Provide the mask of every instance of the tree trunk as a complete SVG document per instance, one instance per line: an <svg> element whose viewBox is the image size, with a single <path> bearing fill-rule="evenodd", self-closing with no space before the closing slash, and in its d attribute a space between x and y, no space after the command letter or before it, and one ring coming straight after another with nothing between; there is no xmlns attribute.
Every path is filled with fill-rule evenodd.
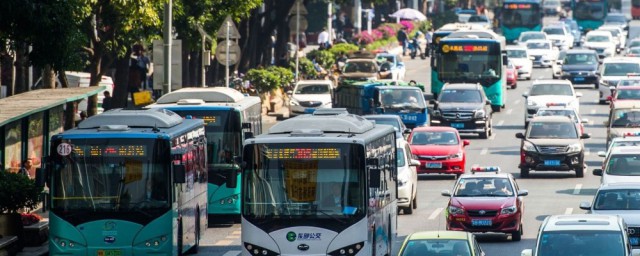
<svg viewBox="0 0 640 256"><path fill-rule="evenodd" d="M73 102L67 102L66 105L64 112L64 130L68 130L74 128L75 126L75 116L77 109L77 103Z"/></svg>
<svg viewBox="0 0 640 256"><path fill-rule="evenodd" d="M55 75L52 68L50 64L48 64L44 66L42 73L42 79L43 87L41 88L51 89L55 89L56 87Z"/></svg>
<svg viewBox="0 0 640 256"><path fill-rule="evenodd" d="M129 72L131 49L129 48L125 56L116 60L116 73L114 79L115 87L113 92L112 99L113 108L122 108L126 107L128 94L129 81Z"/></svg>
<svg viewBox="0 0 640 256"><path fill-rule="evenodd" d="M28 61L27 56L28 52L27 51L28 48L25 42L16 42L16 48L15 55L16 53L15 68L15 92L16 94L25 92L29 89L27 84L28 78L28 72L27 65Z"/></svg>
<svg viewBox="0 0 640 256"><path fill-rule="evenodd" d="M64 70L59 70L58 73L58 75L61 85L62 88L68 88L68 80L66 75L66 71Z"/></svg>

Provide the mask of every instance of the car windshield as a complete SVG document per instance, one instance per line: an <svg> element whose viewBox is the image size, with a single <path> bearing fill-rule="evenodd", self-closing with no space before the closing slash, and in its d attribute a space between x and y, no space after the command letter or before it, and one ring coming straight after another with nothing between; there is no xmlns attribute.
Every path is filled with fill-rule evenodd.
<svg viewBox="0 0 640 256"><path fill-rule="evenodd" d="M368 73L375 73L378 71L375 66L372 62L364 61L354 61L346 63L344 70L344 73L355 73L359 72Z"/></svg>
<svg viewBox="0 0 640 256"><path fill-rule="evenodd" d="M386 89L380 91L381 102L385 108L406 108L421 109L426 108L426 104L422 92L418 89Z"/></svg>
<svg viewBox="0 0 640 256"><path fill-rule="evenodd" d="M593 210L640 210L640 189L612 189L608 190L600 190L595 197L594 201Z"/></svg>
<svg viewBox="0 0 640 256"><path fill-rule="evenodd" d="M605 63L604 66L604 70L602 74L604 76L627 76L628 74L635 73L640 73L640 64L636 63Z"/></svg>
<svg viewBox="0 0 640 256"><path fill-rule="evenodd" d="M555 122L537 121L533 121L530 125L528 136L529 139L577 139L578 135L576 129L575 124L571 122Z"/></svg>
<svg viewBox="0 0 640 256"><path fill-rule="evenodd" d="M605 172L609 175L632 176L640 176L640 155L636 154L614 154L607 160Z"/></svg>
<svg viewBox="0 0 640 256"><path fill-rule="evenodd" d="M553 1L545 0L543 4L543 6L548 7L553 7L561 5L559 1Z"/></svg>
<svg viewBox="0 0 640 256"><path fill-rule="evenodd" d="M626 17L625 17L621 15L610 15L605 18L605 23L627 24Z"/></svg>
<svg viewBox="0 0 640 256"><path fill-rule="evenodd" d="M546 28L542 30L548 35L564 35L564 32L562 28Z"/></svg>
<svg viewBox="0 0 640 256"><path fill-rule="evenodd" d="M590 35L584 40L587 42L610 42L610 37L602 35Z"/></svg>
<svg viewBox="0 0 640 256"><path fill-rule="evenodd" d="M419 240L412 240L408 241L406 245L402 250L399 256L440 255L471 256L469 243L465 240L457 239L421 239Z"/></svg>
<svg viewBox="0 0 640 256"><path fill-rule="evenodd" d="M616 128L631 127L640 127L640 109L616 109L613 114L612 120L614 120L610 126Z"/></svg>
<svg viewBox="0 0 640 256"><path fill-rule="evenodd" d="M325 84L300 84L296 87L295 94L328 94L330 93L330 89L329 85Z"/></svg>
<svg viewBox="0 0 640 256"><path fill-rule="evenodd" d="M369 120L375 121L376 124L391 125L389 126L395 127L393 128L397 131L403 132L402 128L403 129L397 119L393 118L372 117L371 117L364 117Z"/></svg>
<svg viewBox="0 0 640 256"><path fill-rule="evenodd" d="M488 22L488 20L486 16L471 16L468 20L468 22Z"/></svg>
<svg viewBox="0 0 640 256"><path fill-rule="evenodd" d="M527 43L527 48L530 49L551 49L551 47L549 43L547 42L531 42Z"/></svg>
<svg viewBox="0 0 640 256"><path fill-rule="evenodd" d="M507 50L507 54L508 58L527 58L527 54L526 50Z"/></svg>
<svg viewBox="0 0 640 256"><path fill-rule="evenodd" d="M564 59L563 64L566 65L591 65L598 64L598 58L595 53L593 54L567 54Z"/></svg>
<svg viewBox="0 0 640 256"><path fill-rule="evenodd" d="M509 179L505 178L495 177L485 177L481 178L463 178L459 180L455 191L454 196L465 197L493 196L506 197L514 195L513 188L510 183Z"/></svg>
<svg viewBox="0 0 640 256"><path fill-rule="evenodd" d="M640 86L640 80L632 79L629 79L625 80L620 80L617 86Z"/></svg>
<svg viewBox="0 0 640 256"><path fill-rule="evenodd" d="M411 145L455 145L459 144L458 137L455 132L449 131L419 131L414 133L411 137L410 142Z"/></svg>
<svg viewBox="0 0 640 256"><path fill-rule="evenodd" d="M538 242L538 248L537 255L546 256L575 255L626 255L625 250L625 241L621 231L597 230L584 230L590 227L585 225L581 230L571 230L543 231Z"/></svg>
<svg viewBox="0 0 640 256"><path fill-rule="evenodd" d="M393 64L394 62L395 64L395 57L393 56L389 56L381 55L376 57L376 61L380 62L378 63L388 62Z"/></svg>
<svg viewBox="0 0 640 256"><path fill-rule="evenodd" d="M545 34L541 33L526 33L522 35L520 39L521 42L525 42L529 40L542 39L546 39L546 38Z"/></svg>
<svg viewBox="0 0 640 256"><path fill-rule="evenodd" d="M635 41L631 41L629 44L628 48L639 47L640 45L640 40L633 40Z"/></svg>
<svg viewBox="0 0 640 256"><path fill-rule="evenodd" d="M572 96L573 96L573 92L571 89L571 85L565 84L535 84L531 89L529 96L551 95Z"/></svg>
<svg viewBox="0 0 640 256"><path fill-rule="evenodd" d="M629 49L628 53L631 54L636 54L636 55L640 54L640 47L637 47Z"/></svg>
<svg viewBox="0 0 640 256"><path fill-rule="evenodd" d="M636 100L640 99L640 90L636 89L618 89L616 93L616 99L629 100Z"/></svg>
<svg viewBox="0 0 640 256"><path fill-rule="evenodd" d="M442 103L456 102L473 103L482 103L482 95L480 91L476 90L456 90L452 89L450 90L443 90L440 97L439 101Z"/></svg>

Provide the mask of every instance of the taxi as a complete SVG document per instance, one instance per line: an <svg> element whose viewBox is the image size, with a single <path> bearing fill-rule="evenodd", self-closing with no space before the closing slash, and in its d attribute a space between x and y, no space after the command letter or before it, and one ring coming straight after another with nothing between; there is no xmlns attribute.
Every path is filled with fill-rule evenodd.
<svg viewBox="0 0 640 256"><path fill-rule="evenodd" d="M608 101L610 101L610 107L612 107L614 102L619 101L635 101L639 103L640 103L640 86L623 86L625 87L616 88L611 96L608 97Z"/></svg>
<svg viewBox="0 0 640 256"><path fill-rule="evenodd" d="M625 134L640 132L640 103L633 101L617 101L612 104L609 115L608 120L602 122L607 129L607 146L610 144L611 140L617 137L621 137Z"/></svg>
<svg viewBox="0 0 640 256"><path fill-rule="evenodd" d="M580 135L584 134L584 124L590 121L587 119L582 119L576 110L572 108L567 107L567 104L563 103L547 103L547 107L538 109L537 113L533 116L566 116L573 120Z"/></svg>
<svg viewBox="0 0 640 256"><path fill-rule="evenodd" d="M629 146L640 146L640 132L637 132L633 133L627 133L625 134L621 137L617 137L612 139L606 151L598 151L597 154L600 157L607 157L611 152L613 148Z"/></svg>
<svg viewBox="0 0 640 256"><path fill-rule="evenodd" d="M468 232L456 231L424 231L422 232L418 232L408 235L404 241L399 251L398 256L438 255L461 255L480 256L485 254L473 234Z"/></svg>
<svg viewBox="0 0 640 256"><path fill-rule="evenodd" d="M445 211L446 225L447 230L483 233L488 232L511 234L512 241L520 241L523 231L522 219L524 211L524 204L523 197L528 195L528 190L520 189L514 177L509 173L501 173L499 167L473 167L470 174L463 174L457 181L452 191L446 190L442 191L441 195L451 198Z"/></svg>

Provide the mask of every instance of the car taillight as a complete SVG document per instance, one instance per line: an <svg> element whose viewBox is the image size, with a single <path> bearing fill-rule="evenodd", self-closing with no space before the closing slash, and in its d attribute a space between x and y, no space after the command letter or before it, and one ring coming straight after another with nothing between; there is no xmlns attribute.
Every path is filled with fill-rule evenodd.
<svg viewBox="0 0 640 256"><path fill-rule="evenodd" d="M522 66L516 66L516 69L518 69L522 68Z"/></svg>

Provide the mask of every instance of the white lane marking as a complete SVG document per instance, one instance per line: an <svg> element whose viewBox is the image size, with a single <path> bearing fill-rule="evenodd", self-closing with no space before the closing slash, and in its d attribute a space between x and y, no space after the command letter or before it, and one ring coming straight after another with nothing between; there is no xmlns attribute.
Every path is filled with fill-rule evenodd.
<svg viewBox="0 0 640 256"><path fill-rule="evenodd" d="M594 121L593 120L588 120L590 121L586 123L589 125L594 125Z"/></svg>
<svg viewBox="0 0 640 256"><path fill-rule="evenodd" d="M545 76L540 76L536 79L543 79L544 77Z"/></svg>
<svg viewBox="0 0 640 256"><path fill-rule="evenodd" d="M572 214L573 210L573 208L566 208L565 213L563 214L567 215Z"/></svg>
<svg viewBox="0 0 640 256"><path fill-rule="evenodd" d="M507 110L506 114L508 115L512 114L513 110L514 109L510 109L508 110Z"/></svg>
<svg viewBox="0 0 640 256"><path fill-rule="evenodd" d="M488 149L487 148L483 148L480 153L480 155L486 155L488 151Z"/></svg>
<svg viewBox="0 0 640 256"><path fill-rule="evenodd" d="M520 103L522 101L519 99L517 100L515 100L513 104L516 105Z"/></svg>
<svg viewBox="0 0 640 256"><path fill-rule="evenodd" d="M497 124L497 126L502 126L503 125L505 121L504 120L500 120Z"/></svg>
<svg viewBox="0 0 640 256"><path fill-rule="evenodd" d="M596 114L596 109L592 109L590 112L590 114L593 114L591 115Z"/></svg>
<svg viewBox="0 0 640 256"><path fill-rule="evenodd" d="M439 215L442 210L443 212L443 208L437 208L437 210L436 208L428 218L429 220L433 220L434 219Z"/></svg>
<svg viewBox="0 0 640 256"><path fill-rule="evenodd" d="M242 251L233 250L229 250L231 251L227 251L223 256L239 256L241 252Z"/></svg>
<svg viewBox="0 0 640 256"><path fill-rule="evenodd" d="M213 245L216 246L227 246L232 244L233 242L233 240L228 240L224 239L226 240L220 240Z"/></svg>
<svg viewBox="0 0 640 256"><path fill-rule="evenodd" d="M494 134L493 132L492 135L487 139L492 140L494 140L496 136L495 132Z"/></svg>
<svg viewBox="0 0 640 256"><path fill-rule="evenodd" d="M589 156L590 154L590 148L585 148L584 156L585 154L585 156Z"/></svg>
<svg viewBox="0 0 640 256"><path fill-rule="evenodd" d="M241 235L242 231L241 233L241 230L236 230L231 233L234 235Z"/></svg>
<svg viewBox="0 0 640 256"><path fill-rule="evenodd" d="M573 194L576 195L580 194L580 191L582 187L582 184L576 184L574 189Z"/></svg>

